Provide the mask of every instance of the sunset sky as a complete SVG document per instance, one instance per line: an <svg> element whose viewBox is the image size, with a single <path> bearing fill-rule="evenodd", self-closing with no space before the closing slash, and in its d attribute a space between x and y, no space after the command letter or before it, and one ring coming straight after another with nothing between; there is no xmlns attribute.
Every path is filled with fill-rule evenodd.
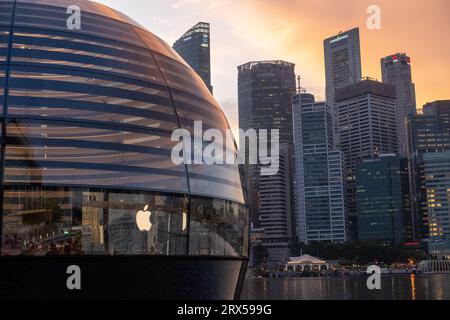
<svg viewBox="0 0 450 320"><path fill-rule="evenodd" d="M97 0L103 3L125 13L171 44L189 28L199 21L211 22L212 31L212 80L216 98L228 116L233 129L237 129L237 66L252 60L263 60L282 59L296 64L296 72L303 77L303 86L319 97L325 98L323 43L323 39L354 27L360 27L363 75L381 79L380 57L399 52L406 52L411 58L418 105L419 110L425 102L450 98L450 0L252 0ZM369 5L378 5L381 9L381 30L370 30L365 26L368 15L366 11Z"/></svg>

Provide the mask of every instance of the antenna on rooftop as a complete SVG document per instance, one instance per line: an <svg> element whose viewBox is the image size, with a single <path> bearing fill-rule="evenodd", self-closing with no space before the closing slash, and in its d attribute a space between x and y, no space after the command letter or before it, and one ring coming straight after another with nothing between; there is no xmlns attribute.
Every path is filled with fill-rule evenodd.
<svg viewBox="0 0 450 320"><path fill-rule="evenodd" d="M306 93L306 90L305 89L301 87L301 79L302 79L300 75L299 74L297 78L298 84L298 89L297 87L298 94Z"/></svg>

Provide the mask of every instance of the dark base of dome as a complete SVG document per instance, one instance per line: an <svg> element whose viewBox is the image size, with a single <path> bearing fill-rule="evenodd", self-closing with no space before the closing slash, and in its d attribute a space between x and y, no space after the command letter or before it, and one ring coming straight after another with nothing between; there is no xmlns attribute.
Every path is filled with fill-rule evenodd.
<svg viewBox="0 0 450 320"><path fill-rule="evenodd" d="M151 300L229 300L238 298L247 263L246 259L203 257L137 257L0 257L0 300ZM72 273L68 273L68 266L79 266L81 275L80 279L81 289L68 289L67 282Z"/></svg>

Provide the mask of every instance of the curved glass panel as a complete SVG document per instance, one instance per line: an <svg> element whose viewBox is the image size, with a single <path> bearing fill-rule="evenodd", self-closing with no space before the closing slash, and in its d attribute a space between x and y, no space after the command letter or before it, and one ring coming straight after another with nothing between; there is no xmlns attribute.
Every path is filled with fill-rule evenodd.
<svg viewBox="0 0 450 320"><path fill-rule="evenodd" d="M80 7L81 10L95 14L105 16L111 19L119 20L119 21L137 26L141 26L136 21L124 14L106 6L101 4L94 1L86 0L77 0L76 2L72 0L17 0L17 3L30 4L41 5L54 6L66 8L70 6L75 4Z"/></svg>
<svg viewBox="0 0 450 320"><path fill-rule="evenodd" d="M136 28L135 26L134 30L141 39L147 48L155 52L172 59L180 63L189 68L189 65L180 57L178 53L174 50L165 42L155 35L141 28Z"/></svg>
<svg viewBox="0 0 450 320"><path fill-rule="evenodd" d="M6 63L7 61L8 54L9 36L9 29L6 27L0 27L0 65Z"/></svg>
<svg viewBox="0 0 450 320"><path fill-rule="evenodd" d="M184 165L177 166L170 160L171 150L174 144L169 137L156 134L144 134L137 132L115 130L114 128L82 126L61 122L12 120L7 129L5 160L5 183L31 183L41 185L85 186L109 186L119 188L134 188L144 190L160 190L186 193L188 190Z"/></svg>
<svg viewBox="0 0 450 320"><path fill-rule="evenodd" d="M6 65L4 65L0 64L0 91L1 95L0 100L0 112L3 116L3 106L5 98L4 93L5 95L5 79Z"/></svg>
<svg viewBox="0 0 450 320"><path fill-rule="evenodd" d="M244 206L234 202L214 199L192 198L191 203L191 218L190 227L189 250L190 255L234 256L247 256L248 252L247 242L248 236L248 226L247 213Z"/></svg>
<svg viewBox="0 0 450 320"><path fill-rule="evenodd" d="M68 70L42 68L42 67L19 66L10 68L9 96L8 101L8 114L17 115L89 120L144 127L150 130L164 130L168 134L179 127L170 98L168 90L160 86L152 86L144 82Z"/></svg>
<svg viewBox="0 0 450 320"><path fill-rule="evenodd" d="M0 3L0 25L3 25L10 26L11 22L12 13L13 9L13 2L9 0L1 0Z"/></svg>
<svg viewBox="0 0 450 320"><path fill-rule="evenodd" d="M208 88L198 74L191 68L178 60L178 61L168 56L155 53L154 56L166 80L169 87L177 89L183 92L187 92L192 95L203 99L219 109Z"/></svg>
<svg viewBox="0 0 450 320"><path fill-rule="evenodd" d="M224 164L205 165L189 164L188 168L191 193L202 196L213 195L226 199L234 200L244 203L244 196L242 186L241 176L239 172L238 165ZM194 137L195 121L201 121L203 131L210 129L215 129L225 134L229 127L221 110L204 100L186 93L179 92L178 90L173 90L172 94L182 128L186 129L190 132L192 137ZM213 144L218 148L223 150L224 158L227 152L237 157L237 153L234 138L226 139L224 134L222 145ZM198 144L203 146L203 152L210 144L211 142L197 141ZM195 152L199 151L194 148Z"/></svg>
<svg viewBox="0 0 450 320"><path fill-rule="evenodd" d="M81 71L92 73L105 73L130 78L136 78L166 85L163 78L150 51L144 48L132 46L126 44L99 38L48 30L25 28L16 28L13 37L12 63L25 63L43 67L64 67L77 68Z"/></svg>
<svg viewBox="0 0 450 320"><path fill-rule="evenodd" d="M107 16L98 15L93 13L88 9L83 10L83 5L78 4L81 10L81 25L79 30L68 30L67 25L67 20L72 15L67 13L67 8L74 4L64 0L61 6L56 6L53 0L49 5L37 4L23 1L19 1L16 5L14 25L23 27L47 28L75 33L88 34L111 39L118 41L132 44L138 46L142 46L142 42L129 24L120 21Z"/></svg>

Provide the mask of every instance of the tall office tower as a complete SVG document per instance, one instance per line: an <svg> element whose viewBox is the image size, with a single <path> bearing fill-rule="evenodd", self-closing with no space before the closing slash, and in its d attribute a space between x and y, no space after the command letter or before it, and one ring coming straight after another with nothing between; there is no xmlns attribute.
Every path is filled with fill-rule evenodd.
<svg viewBox="0 0 450 320"><path fill-rule="evenodd" d="M356 162L361 160L374 158L381 154L395 154L397 150L395 114L395 104L396 98L395 87L372 80L365 79L357 83L336 90L336 104L338 112L338 127L340 138L340 147L345 156L346 162L347 192L347 201L349 220L349 228L352 236L357 236L357 228L356 217L357 213L356 198L356 182L355 176Z"/></svg>
<svg viewBox="0 0 450 320"><path fill-rule="evenodd" d="M178 40L174 43L173 48L200 76L212 94L213 89L211 83L211 69L210 46L211 45L210 38L210 23L200 22L190 29Z"/></svg>
<svg viewBox="0 0 450 320"><path fill-rule="evenodd" d="M426 182L425 178L423 158L426 153L442 152L450 150L450 100L442 100L426 104L423 108L423 113L409 117L408 126L409 152L411 155L410 164L412 199L412 206L415 225L416 239L422 239L429 237L428 204L426 190L425 186Z"/></svg>
<svg viewBox="0 0 450 320"><path fill-rule="evenodd" d="M363 240L383 241L387 243L396 244L412 240L410 202L408 163L407 158L401 158L395 155L381 155L377 158L364 160L357 165L356 173L357 189L358 231L358 239Z"/></svg>
<svg viewBox="0 0 450 320"><path fill-rule="evenodd" d="M347 241L346 222L345 189L344 181L345 163L342 152L334 150L333 143L332 117L331 108L324 102L316 102L312 95L301 92L293 97L294 136L296 176L296 207L297 235L299 242L307 243L313 241L327 241L341 243Z"/></svg>
<svg viewBox="0 0 450 320"><path fill-rule="evenodd" d="M408 116L417 114L416 107L415 86L412 81L411 64L410 66L411 60L405 53L398 53L381 59L382 77L384 83L396 86L396 94L397 98L396 103L397 142L398 144L398 155L403 156L407 156L407 147L408 143L407 134L407 124Z"/></svg>
<svg viewBox="0 0 450 320"><path fill-rule="evenodd" d="M425 180L426 200L428 208L429 238L428 245L429 252L440 257L450 257L450 150L443 152L437 152L425 153L423 157Z"/></svg>
<svg viewBox="0 0 450 320"><path fill-rule="evenodd" d="M293 165L292 160L291 145L284 143L280 145L280 158L276 160L279 162L279 170L276 175L260 176L259 185L259 191L260 201L259 206L260 220L260 224L264 231L262 244L267 250L268 255L267 263L267 267L275 269L288 260L290 253L290 249L294 236L294 226L292 204L291 196L292 192L291 185L292 187L291 174Z"/></svg>
<svg viewBox="0 0 450 320"><path fill-rule="evenodd" d="M360 46L359 28L356 28L339 34L324 40L324 53L325 61L326 83L326 101L331 108L335 119L337 118L337 111L335 107L335 93L336 89L351 84L359 82L362 77L361 57ZM335 126L335 142L338 141L337 129ZM333 123L337 126L337 120Z"/></svg>
<svg viewBox="0 0 450 320"><path fill-rule="evenodd" d="M286 143L292 146L293 142L292 113L292 97L295 93L296 84L294 71L295 65L291 63L283 61L260 61L258 62L250 62L238 67L238 88L239 110L239 122L240 128L246 131L250 129L260 130L261 129L279 129L280 133L280 143ZM256 228L259 224L259 165L245 165L244 168L248 183L250 218ZM247 160L249 147L246 141L247 147Z"/></svg>

